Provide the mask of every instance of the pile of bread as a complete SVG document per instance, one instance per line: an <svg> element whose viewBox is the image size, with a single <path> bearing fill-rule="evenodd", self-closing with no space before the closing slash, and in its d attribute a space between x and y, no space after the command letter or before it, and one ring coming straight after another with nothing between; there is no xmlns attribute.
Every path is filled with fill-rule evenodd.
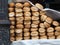
<svg viewBox="0 0 60 45"><path fill-rule="evenodd" d="M19 1L18 3L10 3L9 6L8 10L9 10L9 19L11 23L11 26L10 26L10 39L11 41L17 41L17 40L29 40L29 39L59 39L60 38L60 23L58 21L54 21L53 19L47 16L46 16L46 12L44 11L39 10L38 8L43 9L43 6L41 4L36 3L36 6L32 6L29 2L20 3ZM39 7L37 8L37 7Z"/></svg>

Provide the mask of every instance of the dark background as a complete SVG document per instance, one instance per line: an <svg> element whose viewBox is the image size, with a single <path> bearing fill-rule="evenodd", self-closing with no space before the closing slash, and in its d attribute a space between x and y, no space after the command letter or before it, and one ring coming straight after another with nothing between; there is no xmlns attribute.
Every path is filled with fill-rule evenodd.
<svg viewBox="0 0 60 45"><path fill-rule="evenodd" d="M49 8L53 9L58 10L60 11L60 0L29 0L35 4L36 2L42 4L45 8Z"/></svg>

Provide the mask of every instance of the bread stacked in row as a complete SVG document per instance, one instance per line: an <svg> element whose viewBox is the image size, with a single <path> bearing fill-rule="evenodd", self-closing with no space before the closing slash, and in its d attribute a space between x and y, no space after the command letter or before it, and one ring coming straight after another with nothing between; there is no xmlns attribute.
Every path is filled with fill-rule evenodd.
<svg viewBox="0 0 60 45"><path fill-rule="evenodd" d="M15 41L13 40L17 41L18 40L22 40L35 39L59 39L60 37L60 23L57 21L55 21L51 18L47 16L46 17L46 12L44 11L40 11L43 9L43 6L37 3L35 6L33 6L28 2L21 3L19 2L17 3L13 4L15 3L10 3L9 6L9 18L11 22L10 31L11 35L11 39L10 37L11 41ZM40 8L41 10L39 10ZM38 10L38 8L39 8L39 9ZM14 27L15 27L15 28L14 29Z"/></svg>

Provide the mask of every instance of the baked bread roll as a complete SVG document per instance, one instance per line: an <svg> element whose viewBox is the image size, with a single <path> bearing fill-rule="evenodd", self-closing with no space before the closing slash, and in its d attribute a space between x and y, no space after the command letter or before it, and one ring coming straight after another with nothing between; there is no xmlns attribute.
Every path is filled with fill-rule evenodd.
<svg viewBox="0 0 60 45"><path fill-rule="evenodd" d="M12 30L11 28L10 33L14 33L15 32L13 28Z"/></svg>
<svg viewBox="0 0 60 45"><path fill-rule="evenodd" d="M17 36L16 37L16 41L22 40L24 38Z"/></svg>
<svg viewBox="0 0 60 45"><path fill-rule="evenodd" d="M29 32L30 29L28 28L24 28L24 32Z"/></svg>
<svg viewBox="0 0 60 45"><path fill-rule="evenodd" d="M14 8L8 8L9 12L13 12L14 10Z"/></svg>
<svg viewBox="0 0 60 45"><path fill-rule="evenodd" d="M23 20L19 20L21 21L16 21L16 24L23 24Z"/></svg>
<svg viewBox="0 0 60 45"><path fill-rule="evenodd" d="M47 37L50 39L55 39L55 36L50 36L52 37Z"/></svg>
<svg viewBox="0 0 60 45"><path fill-rule="evenodd" d="M47 17L46 15L42 15L41 17L41 21L45 21Z"/></svg>
<svg viewBox="0 0 60 45"><path fill-rule="evenodd" d="M59 22L55 21L53 21L53 25L55 26L59 26Z"/></svg>
<svg viewBox="0 0 60 45"><path fill-rule="evenodd" d="M47 27L47 32L53 32L54 30L54 28L53 27L49 27L48 29Z"/></svg>
<svg viewBox="0 0 60 45"><path fill-rule="evenodd" d="M15 5L12 1L10 4L9 2L9 7L14 7Z"/></svg>
<svg viewBox="0 0 60 45"><path fill-rule="evenodd" d="M10 29L14 29L15 27L16 26L12 25L11 24Z"/></svg>
<svg viewBox="0 0 60 45"><path fill-rule="evenodd" d="M40 15L46 15L46 11L40 11Z"/></svg>
<svg viewBox="0 0 60 45"><path fill-rule="evenodd" d="M32 5L28 2L25 2L24 5L26 7L30 7Z"/></svg>
<svg viewBox="0 0 60 45"><path fill-rule="evenodd" d="M49 23L45 22L44 23L45 27L48 28L51 26Z"/></svg>
<svg viewBox="0 0 60 45"><path fill-rule="evenodd" d="M56 36L60 35L60 32L59 31L55 31L55 36Z"/></svg>
<svg viewBox="0 0 60 45"><path fill-rule="evenodd" d="M25 27L26 28L30 28L31 27L30 24L26 24Z"/></svg>
<svg viewBox="0 0 60 45"><path fill-rule="evenodd" d="M40 32L39 35L42 36L46 35L46 33L44 32Z"/></svg>
<svg viewBox="0 0 60 45"><path fill-rule="evenodd" d="M25 12L29 12L30 11L30 7L24 7L23 10Z"/></svg>
<svg viewBox="0 0 60 45"><path fill-rule="evenodd" d="M16 35L13 33L10 34L11 38L12 37Z"/></svg>
<svg viewBox="0 0 60 45"><path fill-rule="evenodd" d="M16 18L12 17L8 19L11 21L14 21L15 19Z"/></svg>
<svg viewBox="0 0 60 45"><path fill-rule="evenodd" d="M33 31L37 31L39 29L37 28L31 28L32 33Z"/></svg>
<svg viewBox="0 0 60 45"><path fill-rule="evenodd" d="M23 13L16 13L16 17L20 17L23 16Z"/></svg>
<svg viewBox="0 0 60 45"><path fill-rule="evenodd" d="M31 19L30 15L29 17L24 17L24 20L31 20Z"/></svg>
<svg viewBox="0 0 60 45"><path fill-rule="evenodd" d="M15 12L21 12L24 11L20 8L15 8Z"/></svg>
<svg viewBox="0 0 60 45"><path fill-rule="evenodd" d="M39 26L36 24L31 24L32 29L33 28L37 28Z"/></svg>
<svg viewBox="0 0 60 45"><path fill-rule="evenodd" d="M20 16L22 17L17 17L16 20L19 21L23 21L24 19L24 17Z"/></svg>
<svg viewBox="0 0 60 45"><path fill-rule="evenodd" d="M23 28L24 27L23 24L18 24L17 23L16 28Z"/></svg>
<svg viewBox="0 0 60 45"><path fill-rule="evenodd" d="M11 21L11 25L15 25L15 21Z"/></svg>
<svg viewBox="0 0 60 45"><path fill-rule="evenodd" d="M43 10L43 8L44 8L41 4L37 3L34 5L41 10Z"/></svg>
<svg viewBox="0 0 60 45"><path fill-rule="evenodd" d="M46 28L45 27L44 23L40 23L40 25L38 25L42 28Z"/></svg>
<svg viewBox="0 0 60 45"><path fill-rule="evenodd" d="M38 36L38 32L36 31L32 32L31 31L31 36Z"/></svg>
<svg viewBox="0 0 60 45"><path fill-rule="evenodd" d="M60 35L59 36L58 34L57 39L60 39Z"/></svg>
<svg viewBox="0 0 60 45"><path fill-rule="evenodd" d="M51 24L53 20L49 17L47 17L45 21L50 24Z"/></svg>
<svg viewBox="0 0 60 45"><path fill-rule="evenodd" d="M60 31L60 26L56 27L55 28L56 31Z"/></svg>
<svg viewBox="0 0 60 45"><path fill-rule="evenodd" d="M45 29L43 28L39 28L39 32L42 33L46 32L45 31Z"/></svg>
<svg viewBox="0 0 60 45"><path fill-rule="evenodd" d="M47 38L46 34L45 36L40 36L40 39L47 39Z"/></svg>
<svg viewBox="0 0 60 45"><path fill-rule="evenodd" d="M29 40L30 39L29 35L28 37L24 37L24 40Z"/></svg>
<svg viewBox="0 0 60 45"><path fill-rule="evenodd" d="M21 3L16 3L15 6L17 8L23 8L23 4Z"/></svg>
<svg viewBox="0 0 60 45"><path fill-rule="evenodd" d="M30 32L25 32L24 35L25 37L30 36Z"/></svg>
<svg viewBox="0 0 60 45"><path fill-rule="evenodd" d="M32 12L32 15L35 16L39 16L39 12L35 11L37 12Z"/></svg>
<svg viewBox="0 0 60 45"><path fill-rule="evenodd" d="M18 33L22 33L22 29L16 29L15 32Z"/></svg>
<svg viewBox="0 0 60 45"><path fill-rule="evenodd" d="M38 8L34 6L32 6L31 9L31 11L38 11Z"/></svg>
<svg viewBox="0 0 60 45"><path fill-rule="evenodd" d="M10 41L13 41L11 42L15 41L15 38L14 37L10 37Z"/></svg>
<svg viewBox="0 0 60 45"><path fill-rule="evenodd" d="M37 25L41 22L38 20L33 20L32 22L33 24L37 24Z"/></svg>
<svg viewBox="0 0 60 45"><path fill-rule="evenodd" d="M54 32L51 32L46 34L49 36L53 36L54 34Z"/></svg>
<svg viewBox="0 0 60 45"><path fill-rule="evenodd" d="M27 24L31 24L31 21L24 21L25 26Z"/></svg>
<svg viewBox="0 0 60 45"><path fill-rule="evenodd" d="M26 12L25 11L24 16L28 17L26 16L31 16L31 13L30 12Z"/></svg>
<svg viewBox="0 0 60 45"><path fill-rule="evenodd" d="M34 36L30 38L32 38L32 40L39 39L39 36Z"/></svg>
<svg viewBox="0 0 60 45"><path fill-rule="evenodd" d="M9 15L9 17L14 17L15 15L15 13L14 12L10 12Z"/></svg>
<svg viewBox="0 0 60 45"><path fill-rule="evenodd" d="M39 17L35 16L32 16L32 20L39 20Z"/></svg>
<svg viewBox="0 0 60 45"><path fill-rule="evenodd" d="M16 36L22 37L22 33L16 33Z"/></svg>

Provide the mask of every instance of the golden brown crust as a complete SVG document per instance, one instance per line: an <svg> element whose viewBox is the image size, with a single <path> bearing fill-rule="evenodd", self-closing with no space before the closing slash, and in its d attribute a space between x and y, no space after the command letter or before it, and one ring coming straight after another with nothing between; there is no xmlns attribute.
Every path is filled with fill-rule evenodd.
<svg viewBox="0 0 60 45"><path fill-rule="evenodd" d="M56 31L60 31L60 26L56 27L55 28Z"/></svg>
<svg viewBox="0 0 60 45"><path fill-rule="evenodd" d="M24 27L23 24L18 24L17 23L16 28L23 28Z"/></svg>
<svg viewBox="0 0 60 45"><path fill-rule="evenodd" d="M29 32L30 29L28 28L24 28L24 32Z"/></svg>
<svg viewBox="0 0 60 45"><path fill-rule="evenodd" d="M15 32L18 33L22 33L22 29L16 29Z"/></svg>
<svg viewBox="0 0 60 45"><path fill-rule="evenodd" d="M39 36L34 36L30 38L32 38L32 40L39 39Z"/></svg>
<svg viewBox="0 0 60 45"><path fill-rule="evenodd" d="M15 12L21 12L24 11L20 8L15 8Z"/></svg>
<svg viewBox="0 0 60 45"><path fill-rule="evenodd" d="M43 28L39 28L39 32L44 33L46 30Z"/></svg>
<svg viewBox="0 0 60 45"><path fill-rule="evenodd" d="M30 28L31 27L30 24L26 24L25 27L26 28Z"/></svg>
<svg viewBox="0 0 60 45"><path fill-rule="evenodd" d="M22 37L22 33L16 33L16 36L18 36Z"/></svg>
<svg viewBox="0 0 60 45"><path fill-rule="evenodd" d="M32 15L35 16L39 16L39 12L35 11L37 12L32 12Z"/></svg>
<svg viewBox="0 0 60 45"><path fill-rule="evenodd" d="M32 29L33 28L37 28L39 26L36 24L31 24Z"/></svg>
<svg viewBox="0 0 60 45"><path fill-rule="evenodd" d="M16 41L21 40L24 38L17 36L16 37Z"/></svg>
<svg viewBox="0 0 60 45"><path fill-rule="evenodd" d="M24 16L28 17L26 16L31 16L31 13L30 12L26 12L25 11Z"/></svg>
<svg viewBox="0 0 60 45"><path fill-rule="evenodd" d="M13 28L12 30L11 28L10 33L14 33L15 32Z"/></svg>
<svg viewBox="0 0 60 45"><path fill-rule="evenodd" d="M46 34L45 36L40 36L40 39L47 39L47 38Z"/></svg>
<svg viewBox="0 0 60 45"><path fill-rule="evenodd" d="M9 5L9 7L14 7L15 5L12 1Z"/></svg>
<svg viewBox="0 0 60 45"><path fill-rule="evenodd" d="M26 36L28 37L24 37L24 40L29 40L30 38L30 36Z"/></svg>
<svg viewBox="0 0 60 45"><path fill-rule="evenodd" d="M32 20L39 20L39 17L35 16L32 16Z"/></svg>
<svg viewBox="0 0 60 45"><path fill-rule="evenodd" d="M46 34L49 36L53 36L54 34L54 32L51 32Z"/></svg>
<svg viewBox="0 0 60 45"><path fill-rule="evenodd" d="M30 32L26 32L25 31L24 36L30 36Z"/></svg>
<svg viewBox="0 0 60 45"><path fill-rule="evenodd" d="M31 19L30 15L29 17L24 17L24 20L31 20Z"/></svg>
<svg viewBox="0 0 60 45"><path fill-rule="evenodd" d="M13 41L11 42L15 41L15 38L14 37L10 37L10 41Z"/></svg>
<svg viewBox="0 0 60 45"><path fill-rule="evenodd" d="M31 28L32 33L33 31L37 31L39 29L37 28Z"/></svg>
<svg viewBox="0 0 60 45"><path fill-rule="evenodd" d="M16 27L12 25L11 24L10 29L14 29Z"/></svg>
<svg viewBox="0 0 60 45"><path fill-rule="evenodd" d="M38 25L42 28L46 28L45 27L44 23L40 23L40 25Z"/></svg>
<svg viewBox="0 0 60 45"><path fill-rule="evenodd" d="M43 36L47 34L44 32L40 32L40 34L38 35Z"/></svg>
<svg viewBox="0 0 60 45"><path fill-rule="evenodd" d="M14 10L14 8L8 8L9 12L13 12Z"/></svg>
<svg viewBox="0 0 60 45"><path fill-rule="evenodd" d="M12 17L8 19L11 21L14 21L15 19L16 18Z"/></svg>
<svg viewBox="0 0 60 45"><path fill-rule="evenodd" d="M50 36L52 37L47 37L50 39L55 39L55 36Z"/></svg>

